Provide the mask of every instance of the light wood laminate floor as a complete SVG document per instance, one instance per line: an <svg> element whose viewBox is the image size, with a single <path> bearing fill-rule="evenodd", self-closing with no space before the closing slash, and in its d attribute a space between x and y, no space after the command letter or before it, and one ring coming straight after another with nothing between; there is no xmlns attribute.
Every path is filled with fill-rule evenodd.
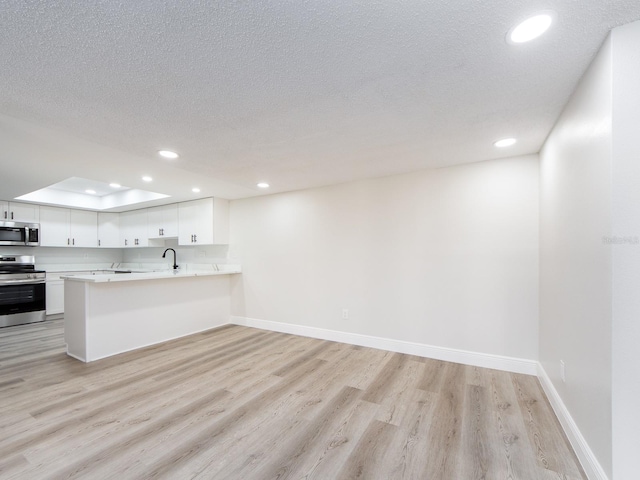
<svg viewBox="0 0 640 480"><path fill-rule="evenodd" d="M0 329L0 479L80 478L95 479L312 479L583 479L584 475L535 377L461 365L372 349L237 326L229 326L88 364L67 357L63 345L62 321Z"/></svg>

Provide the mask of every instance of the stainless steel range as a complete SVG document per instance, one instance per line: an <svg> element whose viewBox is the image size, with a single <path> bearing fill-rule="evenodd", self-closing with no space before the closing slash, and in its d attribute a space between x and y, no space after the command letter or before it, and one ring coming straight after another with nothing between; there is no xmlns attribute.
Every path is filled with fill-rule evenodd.
<svg viewBox="0 0 640 480"><path fill-rule="evenodd" d="M35 270L35 256L5 255L0 257L0 327L36 322L45 320L46 297L45 290L46 271Z"/></svg>

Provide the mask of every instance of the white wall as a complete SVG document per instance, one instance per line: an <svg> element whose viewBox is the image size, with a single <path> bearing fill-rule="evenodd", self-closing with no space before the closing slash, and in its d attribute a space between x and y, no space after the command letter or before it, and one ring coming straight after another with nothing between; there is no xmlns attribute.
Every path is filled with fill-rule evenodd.
<svg viewBox="0 0 640 480"><path fill-rule="evenodd" d="M540 242L540 362L607 475L611 475L611 270L612 266L611 247L602 238L611 236L611 92L612 82L610 41L607 41L581 81L541 151ZM560 379L560 360L566 364L566 383Z"/></svg>
<svg viewBox="0 0 640 480"><path fill-rule="evenodd" d="M242 263L243 274L232 279L232 315L374 336L483 353L530 359L537 359L538 317L538 157L527 156L396 176L231 202L231 232L230 263ZM341 320L341 309L349 309L349 320Z"/></svg>
<svg viewBox="0 0 640 480"><path fill-rule="evenodd" d="M640 429L640 243L640 184L640 21L612 30L613 56L613 193L613 233L623 241L613 246L613 469L615 479L637 478L640 470L640 438L638 434Z"/></svg>

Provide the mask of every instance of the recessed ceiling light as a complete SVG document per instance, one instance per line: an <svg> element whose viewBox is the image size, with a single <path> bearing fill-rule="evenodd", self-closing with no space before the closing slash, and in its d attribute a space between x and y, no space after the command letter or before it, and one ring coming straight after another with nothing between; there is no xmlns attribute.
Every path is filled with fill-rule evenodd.
<svg viewBox="0 0 640 480"><path fill-rule="evenodd" d="M192 187L192 192L195 193L199 193L200 191L200 189L196 187L194 187L193 189Z"/></svg>
<svg viewBox="0 0 640 480"><path fill-rule="evenodd" d="M268 183L264 182L261 182L257 184L257 187L262 188L269 188L270 185Z"/></svg>
<svg viewBox="0 0 640 480"><path fill-rule="evenodd" d="M494 146L500 148L508 147L509 146L513 145L518 141L514 138L506 138L498 141L494 142Z"/></svg>
<svg viewBox="0 0 640 480"><path fill-rule="evenodd" d="M523 21L508 31L507 40L510 43L518 44L530 41L542 35L551 25L555 16L555 12L551 11L544 11Z"/></svg>
<svg viewBox="0 0 640 480"><path fill-rule="evenodd" d="M121 188L121 185L117 183L110 183L109 186L116 189L119 188Z"/></svg>
<svg viewBox="0 0 640 480"><path fill-rule="evenodd" d="M165 158L172 159L176 159L180 156L178 154L172 151L166 150L161 150L157 153L161 156Z"/></svg>
<svg viewBox="0 0 640 480"><path fill-rule="evenodd" d="M151 182L153 180L152 177L148 176L144 176L143 175L142 180L146 182Z"/></svg>
<svg viewBox="0 0 640 480"><path fill-rule="evenodd" d="M87 189L86 188L85 193L90 194L96 194L96 191L91 189Z"/></svg>

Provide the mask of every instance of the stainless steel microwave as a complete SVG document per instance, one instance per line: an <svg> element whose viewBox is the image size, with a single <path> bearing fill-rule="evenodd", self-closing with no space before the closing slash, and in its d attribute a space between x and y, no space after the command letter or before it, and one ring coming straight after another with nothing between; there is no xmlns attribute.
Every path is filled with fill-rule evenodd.
<svg viewBox="0 0 640 480"><path fill-rule="evenodd" d="M33 223L9 222L0 222L0 245L25 246L39 246L40 242L39 230L41 225Z"/></svg>

